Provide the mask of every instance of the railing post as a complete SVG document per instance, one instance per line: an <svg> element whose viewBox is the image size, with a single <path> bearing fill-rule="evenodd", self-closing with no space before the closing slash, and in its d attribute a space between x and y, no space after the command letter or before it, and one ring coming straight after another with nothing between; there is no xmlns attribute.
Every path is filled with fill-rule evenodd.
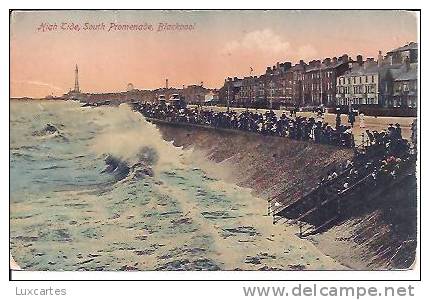
<svg viewBox="0 0 430 300"><path fill-rule="evenodd" d="M303 226L303 224L300 220L299 223L299 237L302 238L303 236L303 230L302 232Z"/></svg>

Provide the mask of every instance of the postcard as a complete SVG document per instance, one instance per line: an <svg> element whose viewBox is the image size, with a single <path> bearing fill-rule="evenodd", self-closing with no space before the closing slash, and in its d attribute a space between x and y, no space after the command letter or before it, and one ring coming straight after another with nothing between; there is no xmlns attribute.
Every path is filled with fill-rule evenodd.
<svg viewBox="0 0 430 300"><path fill-rule="evenodd" d="M419 12L402 10L12 10L10 17L10 267L15 277L27 272L112 271L145 275L149 271L183 271L184 279L194 271L233 272L240 277L246 271L288 271L302 274L311 271L414 271L417 267L418 226L419 114L419 69L420 63Z"/></svg>

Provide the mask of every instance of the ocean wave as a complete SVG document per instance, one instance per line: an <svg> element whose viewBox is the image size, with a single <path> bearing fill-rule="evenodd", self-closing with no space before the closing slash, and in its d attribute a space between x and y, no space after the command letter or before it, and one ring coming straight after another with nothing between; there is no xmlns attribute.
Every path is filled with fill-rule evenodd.
<svg viewBox="0 0 430 300"><path fill-rule="evenodd" d="M162 138L161 134L154 124L149 123L139 114L131 110L129 106L121 104L119 108L104 107L93 110L99 112L93 122L101 129L101 132L95 136L91 148L96 154L101 155L107 153L127 162L129 167L137 163L142 163L153 168L158 168L171 169L172 166L177 166L182 165L182 159L185 153L181 147L175 147L171 142L167 142ZM158 153L163 153L162 157Z"/></svg>
<svg viewBox="0 0 430 300"><path fill-rule="evenodd" d="M124 160L115 156L111 154L107 154L104 160L106 164L106 168L101 172L112 174L117 182L125 179L135 180L139 180L147 176L152 177L155 175L151 166L156 160L154 152L147 148L143 148L141 152L137 156L138 161L130 161Z"/></svg>
<svg viewBox="0 0 430 300"><path fill-rule="evenodd" d="M53 165L52 166L44 167L39 170L51 170L58 169L62 169L66 168L65 166Z"/></svg>
<svg viewBox="0 0 430 300"><path fill-rule="evenodd" d="M32 135L37 137L46 138L57 138L62 140L63 141L67 142L69 141L67 137L62 133L60 131L57 127L49 123L47 123L45 127L43 129L36 131L33 132ZM59 123L58 127L64 127L64 125Z"/></svg>
<svg viewBox="0 0 430 300"><path fill-rule="evenodd" d="M121 180L128 176L130 169L126 162L118 158L113 155L108 154L105 158L104 160L106 164L106 168L101 172L112 173L116 180Z"/></svg>

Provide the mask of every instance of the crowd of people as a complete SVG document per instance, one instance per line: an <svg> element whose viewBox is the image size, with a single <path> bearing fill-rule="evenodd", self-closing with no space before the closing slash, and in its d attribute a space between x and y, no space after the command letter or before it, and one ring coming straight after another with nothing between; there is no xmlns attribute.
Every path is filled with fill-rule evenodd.
<svg viewBox="0 0 430 300"><path fill-rule="evenodd" d="M390 124L386 130L379 132L375 130L373 131L367 130L365 131L367 138L366 143L364 149L367 155L376 155L381 154L397 156L401 156L410 150L411 146L406 139L403 138L401 129L400 124L394 124L396 125Z"/></svg>
<svg viewBox="0 0 430 300"><path fill-rule="evenodd" d="M233 110L223 111L204 110L200 108L181 108L169 105L150 103L139 103L134 108L146 117L170 122L181 123L188 123L209 126L219 128L226 128L252 132L267 135L286 137L297 140L312 141L319 143L351 148L354 147L354 138L352 132L351 127L337 123L334 128L327 123L312 117L308 118L297 116L295 113L287 116L285 112L279 117L275 114L273 110L268 110L264 113L248 110L242 112L238 112Z"/></svg>
<svg viewBox="0 0 430 300"><path fill-rule="evenodd" d="M413 146L407 140L402 137L401 129L399 124L391 125L386 130L379 132L366 130L368 137L367 143L364 148L360 149L356 148L355 156L352 160L348 160L343 164L328 171L326 175L322 177L318 186L315 190L323 190L328 195L330 194L339 195L361 181L368 186L374 186L386 183L397 178L402 167L408 162L414 159L414 155Z"/></svg>

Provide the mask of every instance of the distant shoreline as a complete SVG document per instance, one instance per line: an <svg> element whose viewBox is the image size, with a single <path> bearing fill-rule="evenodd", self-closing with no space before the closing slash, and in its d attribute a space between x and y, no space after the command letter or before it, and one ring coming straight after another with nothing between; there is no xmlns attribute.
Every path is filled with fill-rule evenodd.
<svg viewBox="0 0 430 300"><path fill-rule="evenodd" d="M51 98L53 99L47 98L40 98L22 97L11 97L10 100L17 101L58 101L65 100L67 99L59 98Z"/></svg>

